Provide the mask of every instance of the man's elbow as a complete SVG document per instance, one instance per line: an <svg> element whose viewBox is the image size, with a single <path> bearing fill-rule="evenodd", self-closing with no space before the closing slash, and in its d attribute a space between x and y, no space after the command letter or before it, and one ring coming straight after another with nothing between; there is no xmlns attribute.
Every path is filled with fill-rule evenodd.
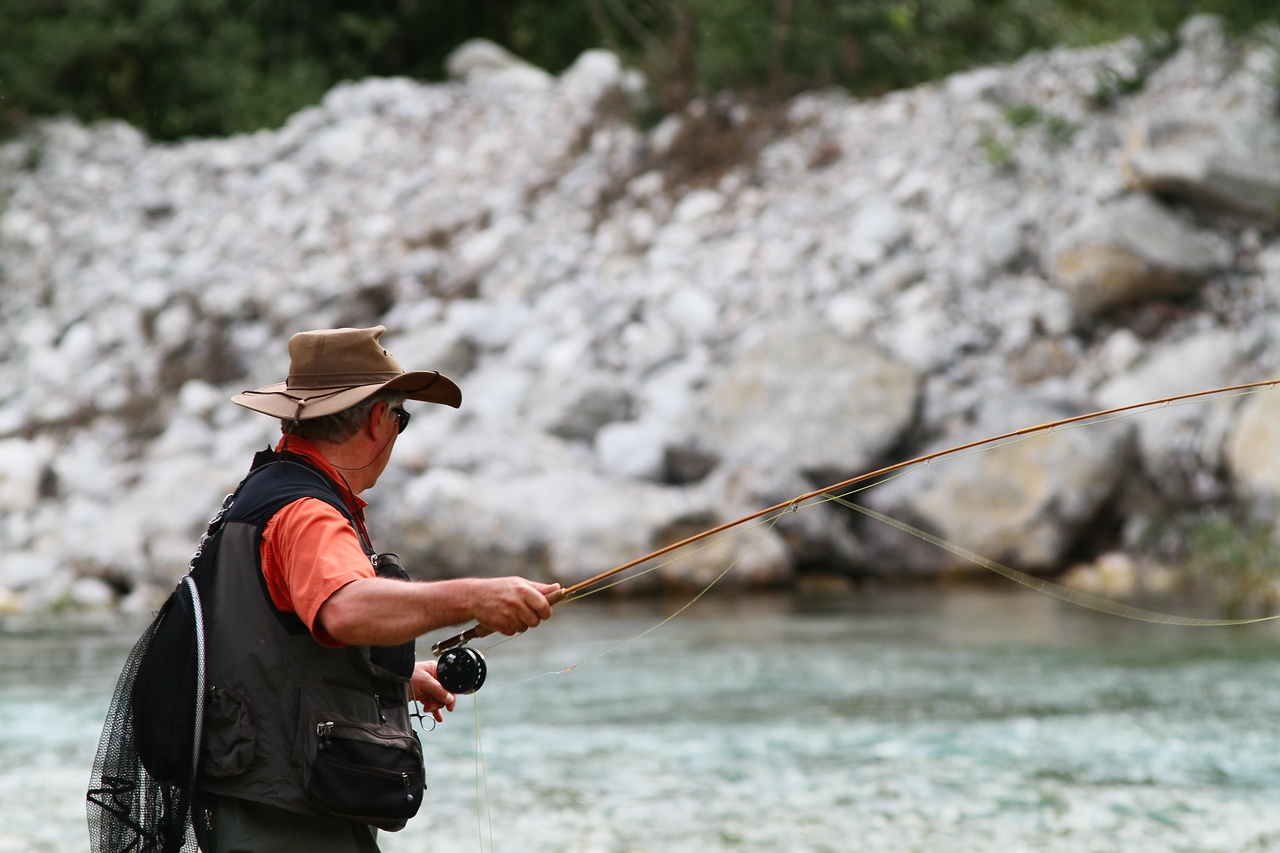
<svg viewBox="0 0 1280 853"><path fill-rule="evenodd" d="M363 610L359 602L359 593L352 588L359 583L354 582L335 591L321 606L317 613L313 626L313 634L325 635L344 645L358 645L365 644Z"/></svg>

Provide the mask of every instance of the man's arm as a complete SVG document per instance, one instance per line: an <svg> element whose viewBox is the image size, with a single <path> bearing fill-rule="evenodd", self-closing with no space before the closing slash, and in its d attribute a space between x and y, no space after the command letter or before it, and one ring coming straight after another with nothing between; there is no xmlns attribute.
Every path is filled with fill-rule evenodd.
<svg viewBox="0 0 1280 853"><path fill-rule="evenodd" d="M352 581L331 594L318 611L316 621L335 640L348 645L398 645L433 630L473 620L504 635L521 633L551 616L551 607L545 596L559 588L559 584L540 584L518 577L461 579L426 582L416 582L374 577Z"/></svg>

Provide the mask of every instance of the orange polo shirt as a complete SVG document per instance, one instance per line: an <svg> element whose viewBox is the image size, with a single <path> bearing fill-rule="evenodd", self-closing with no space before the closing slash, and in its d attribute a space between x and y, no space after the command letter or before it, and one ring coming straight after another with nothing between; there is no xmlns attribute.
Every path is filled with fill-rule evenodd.
<svg viewBox="0 0 1280 853"><path fill-rule="evenodd" d="M321 644L332 649L345 646L316 624L316 617L322 605L336 591L354 580L375 576L374 567L362 549L358 535L348 520L334 507L317 498L302 498L285 506L269 520L263 532L261 547L261 562L266 585L276 607L283 612L296 614ZM367 504L351 491L341 475L313 444L296 436L289 438L288 450L312 463L329 477L364 533L363 509ZM275 450L280 451L284 443L282 439Z"/></svg>

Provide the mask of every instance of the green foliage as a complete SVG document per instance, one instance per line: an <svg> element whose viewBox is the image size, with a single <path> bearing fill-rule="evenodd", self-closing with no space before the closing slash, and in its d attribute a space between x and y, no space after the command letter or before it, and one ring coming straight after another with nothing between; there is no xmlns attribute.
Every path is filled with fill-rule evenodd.
<svg viewBox="0 0 1280 853"><path fill-rule="evenodd" d="M1094 90L1091 94L1089 99L1092 106L1097 109L1106 109L1112 106L1118 98L1138 92L1145 86L1146 75L1143 71L1130 75L1121 75L1109 69L1105 69L1096 77Z"/></svg>
<svg viewBox="0 0 1280 853"><path fill-rule="evenodd" d="M1052 114L1046 119L1045 128L1051 139L1060 144L1065 144L1071 141L1079 130L1079 126L1059 115Z"/></svg>
<svg viewBox="0 0 1280 853"><path fill-rule="evenodd" d="M1026 103L1008 106L1004 110L1004 116L1007 122L1015 129L1022 129L1038 123L1042 117L1040 110L1033 104Z"/></svg>
<svg viewBox="0 0 1280 853"><path fill-rule="evenodd" d="M483 0L0 0L0 130L30 115L69 112L87 120L112 116L126 119L159 138L238 132L273 126L341 80L376 74L440 80L447 51L468 38L486 36L550 71L562 70L585 48L607 45L647 71L664 109L680 109L692 98L728 88L770 99L815 86L841 85L858 94L871 94L932 79L966 67L1009 60L1035 47L1092 43L1134 33L1146 36L1170 32L1190 13L1221 13L1238 32L1280 17L1280 5L1271 0L1063 0ZM1100 80L1096 100L1102 107L1143 82L1145 72L1133 78Z"/></svg>
<svg viewBox="0 0 1280 853"><path fill-rule="evenodd" d="M988 162L998 168L1014 168L1016 164L1014 157L1015 151L1033 127L1042 125L1049 140L1056 144L1064 144L1070 141L1078 129L1076 125L1059 115L1042 112L1034 103L1011 104L1003 109L1003 116L1012 132L996 133L994 128L983 136L979 142Z"/></svg>
<svg viewBox="0 0 1280 853"><path fill-rule="evenodd" d="M1280 550L1270 525L1256 521L1235 521L1227 518L1215 517L1200 521L1192 528L1189 545L1188 567L1194 579L1210 586L1218 598L1220 607L1227 618L1236 618L1259 612L1273 612L1280 600Z"/></svg>
<svg viewBox="0 0 1280 853"><path fill-rule="evenodd" d="M375 74L440 79L446 53L467 37L484 36L503 42L539 64L559 71L596 39L595 32L582 3L541 4L532 0L474 3L463 0L77 0L0 0L0 125L12 125L28 115L69 112L88 120L120 116L163 140L189 135L218 135L279 125L292 112L316 101L334 82Z"/></svg>
<svg viewBox="0 0 1280 853"><path fill-rule="evenodd" d="M1007 168L1013 166L1013 148L1008 144L992 136L987 135L980 140L980 144L989 163L998 168Z"/></svg>

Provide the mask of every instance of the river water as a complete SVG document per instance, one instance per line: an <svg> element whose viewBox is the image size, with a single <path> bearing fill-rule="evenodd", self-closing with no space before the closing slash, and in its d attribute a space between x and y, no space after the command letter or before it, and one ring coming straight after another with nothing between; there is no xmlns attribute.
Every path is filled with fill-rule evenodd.
<svg viewBox="0 0 1280 853"><path fill-rule="evenodd" d="M1127 622L1078 610L1023 589L963 588L876 591L836 597L785 596L704 601L656 632L571 672L551 675L647 630L678 605L664 602L575 604L539 630L489 651L490 677L478 700L487 785L476 794L476 705L466 696L445 723L424 736L430 788L423 812L404 832L380 836L387 853L488 850L507 851L1205 851L1280 850L1280 630L1269 626L1225 629L1178 629ZM0 635L0 851L84 851L87 845L82 796L109 693L132 635L118 632Z"/></svg>

